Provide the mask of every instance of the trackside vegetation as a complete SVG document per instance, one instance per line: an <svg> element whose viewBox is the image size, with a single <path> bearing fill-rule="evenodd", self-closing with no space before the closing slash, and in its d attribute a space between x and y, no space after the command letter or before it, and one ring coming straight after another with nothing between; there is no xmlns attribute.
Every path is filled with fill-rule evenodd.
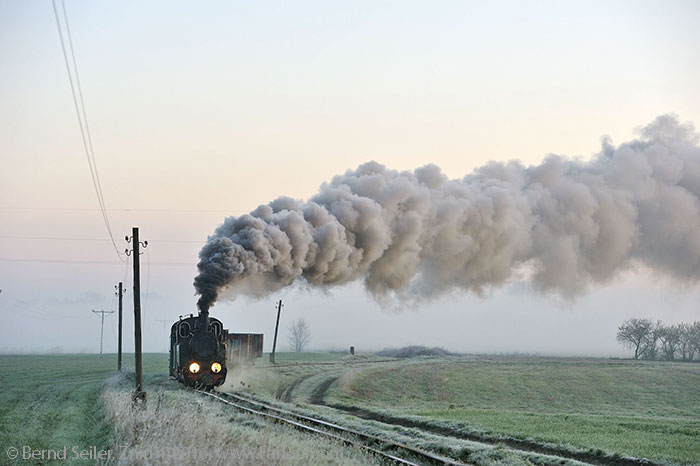
<svg viewBox="0 0 700 466"><path fill-rule="evenodd" d="M100 396L105 380L116 368L116 356L87 354L73 355L0 355L0 445L1 463L15 465L42 464L40 459L26 460L21 457L22 448L28 447L35 451L46 450L59 450L67 446L66 459L59 464L74 465L95 464L94 460L90 461L73 458L72 448L76 447L78 452L91 449L106 450L110 446L111 427L106 423ZM167 366L167 354L145 354L144 359L144 370L147 375ZM8 458L8 448L17 448L20 452L19 457L15 459Z"/></svg>

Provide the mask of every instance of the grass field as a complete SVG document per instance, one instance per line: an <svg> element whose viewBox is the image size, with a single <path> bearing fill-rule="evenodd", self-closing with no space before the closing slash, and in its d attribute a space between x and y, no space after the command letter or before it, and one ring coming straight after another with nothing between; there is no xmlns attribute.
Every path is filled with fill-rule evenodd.
<svg viewBox="0 0 700 466"><path fill-rule="evenodd" d="M103 384L107 378L116 368L116 355L80 355L0 355L0 451L0 464L40 464L40 459L27 461L19 459L12 461L7 455L8 448L21 448L27 445L35 450L59 449L68 445L67 460L60 464L87 464L82 460L72 461L71 446L78 446L80 450L92 447L105 450L110 444L110 426L106 424L99 399ZM143 359L144 375L162 373L167 364L167 354L145 354ZM133 355L124 355L124 361L133 361Z"/></svg>
<svg viewBox="0 0 700 466"><path fill-rule="evenodd" d="M358 364L352 358L318 354L287 355L277 358L278 362L298 363L272 367L264 360L253 369L232 375L230 389L242 389L266 397L308 406L320 385L333 378L338 378L325 393L325 402L335 406L357 407L383 415L419 421L427 425L450 428L491 438L523 439L537 445L552 445L561 450L591 454L595 457L607 456L612 460L617 456L645 458L664 464L700 465L700 364L601 359L475 356L413 359L372 364Z"/></svg>
<svg viewBox="0 0 700 466"><path fill-rule="evenodd" d="M322 438L299 434L296 430L269 422L250 415L221 409L221 405L211 400L205 400L170 379L167 374L168 354L144 354L144 389L148 392L146 405L136 409L130 398L134 387L133 372L115 373L116 355L0 355L0 465L44 465L48 464L137 466L148 464L152 466L206 464L214 466L249 465L379 465L374 458L356 450ZM91 451L113 451L119 460L97 462L88 456ZM22 459L23 447L29 447L36 456L32 459ZM19 450L19 458L11 459L7 454L13 447ZM133 362L133 355L125 355L125 362ZM84 460L77 457L76 453L85 452ZM67 447L64 461L61 451Z"/></svg>
<svg viewBox="0 0 700 466"><path fill-rule="evenodd" d="M231 390L245 390L269 399L284 397L291 403L363 429L379 429L378 425L354 419L325 407L309 405L322 383L337 378L325 394L326 403L360 407L371 411L490 436L519 438L569 449L645 458L668 464L700 464L700 364L582 359L483 357L457 357L376 362L382 358L316 353L279 353L276 366L269 365L267 353L254 367L230 372L227 384ZM144 356L145 385L149 393L148 409L141 414L132 411L128 399L133 382L122 376L116 386L104 385L116 366L115 355L40 355L0 356L0 464L48 464L44 461L9 460L6 456L7 448L28 446L37 451L64 447L108 449L118 442L129 446L131 455L166 446L153 426L177 426L175 419L187 410L192 418L213 420L199 427L209 433L190 448L195 449L208 440L209 449L218 451L220 441L232 450L251 449L263 438L267 449L311 453L315 456L302 461L276 459L273 464L373 464L373 460L328 443L274 427L240 414L233 417L233 428L215 405L198 401L167 378L167 354L148 354ZM465 444L479 464L529 464L522 456L505 459L509 452ZM395 434L400 441L409 441L417 433L396 428ZM96 464L92 461L72 460L69 448L67 465ZM322 456L329 450L341 455L333 461ZM127 457L119 464L138 465L140 460ZM422 445L440 441L425 434ZM132 362L133 355L125 355L125 362ZM189 436L177 441L184 446Z"/></svg>
<svg viewBox="0 0 700 466"><path fill-rule="evenodd" d="M700 464L700 364L598 360L527 358L481 358L476 360L457 359L404 362L387 367L369 368L342 377L327 394L328 403L357 406L393 415L416 418L438 425L451 425L475 432L525 439L582 450L601 450L610 454L647 458L661 462L684 464Z"/></svg>

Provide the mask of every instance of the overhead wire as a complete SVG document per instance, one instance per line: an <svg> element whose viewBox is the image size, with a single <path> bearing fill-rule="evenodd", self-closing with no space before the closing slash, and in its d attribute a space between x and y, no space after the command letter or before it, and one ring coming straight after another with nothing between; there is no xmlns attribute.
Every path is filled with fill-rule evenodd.
<svg viewBox="0 0 700 466"><path fill-rule="evenodd" d="M147 274L146 289L146 293L144 297L143 316L145 320L146 313L146 309L148 306L149 293L150 285L150 256L149 249L145 247L147 259Z"/></svg>
<svg viewBox="0 0 700 466"><path fill-rule="evenodd" d="M129 266L130 258L128 255L125 262L125 267L124 274L122 282L123 285L125 290L128 289L127 282L129 271Z"/></svg>
<svg viewBox="0 0 700 466"><path fill-rule="evenodd" d="M44 259L22 258L10 258L0 257L0 262L16 262L23 263L21 262L34 263L61 264L78 264L101 265L121 265L121 263L115 261L93 260L85 260Z"/></svg>
<svg viewBox="0 0 700 466"><path fill-rule="evenodd" d="M15 298L13 301L5 289L0 295L0 310L12 313L20 313L23 315L27 315L31 317L53 319L81 318L81 316L59 314L42 309L28 303L19 301Z"/></svg>
<svg viewBox="0 0 700 466"><path fill-rule="evenodd" d="M34 263L59 264L93 265L120 265L123 264L115 261L97 260L84 260L62 259L45 259L23 258L12 258L0 257L0 262ZM158 267L159 266L194 266L198 264L194 262L163 262L159 261L157 262L151 262L151 265Z"/></svg>
<svg viewBox="0 0 700 466"><path fill-rule="evenodd" d="M104 222L115 251L121 262L125 260L124 259L116 244L111 228L105 204L100 182L87 118L78 71L70 30L67 13L64 0L61 0L65 25L73 66L74 68L72 73L58 11L56 4L56 0L52 0L52 3L64 59L70 84L71 92L79 124L83 145L90 170L92 180ZM75 85L73 79L73 75L75 75Z"/></svg>
<svg viewBox="0 0 700 466"><path fill-rule="evenodd" d="M248 211L227 209L177 209L155 208L110 208L106 211L119 212L158 212L181 213L218 213L241 214L248 213ZM53 211L74 211L78 212L89 211L96 211L102 209L86 208L54 207L0 206L0 210L30 210Z"/></svg>
<svg viewBox="0 0 700 466"><path fill-rule="evenodd" d="M117 301L118 297L117 299L116 293L112 293L112 297L110 306L110 310L114 310L117 314L118 317ZM111 331L115 341L119 340L116 332L114 328L114 319L109 319Z"/></svg>
<svg viewBox="0 0 700 466"><path fill-rule="evenodd" d="M105 242L110 241L109 239L99 238L71 237L60 237L38 236L3 235L0 235L0 239L36 240L45 240L68 241L88 241ZM172 243L197 243L202 244L206 242L202 240L167 240L155 239L153 240L149 239L149 242Z"/></svg>

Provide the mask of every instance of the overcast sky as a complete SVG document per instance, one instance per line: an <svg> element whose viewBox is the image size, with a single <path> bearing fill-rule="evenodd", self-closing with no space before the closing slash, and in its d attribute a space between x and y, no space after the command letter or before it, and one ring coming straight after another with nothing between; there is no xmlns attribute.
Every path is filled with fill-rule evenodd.
<svg viewBox="0 0 700 466"><path fill-rule="evenodd" d="M620 143L633 138L637 128L668 112L700 125L700 3L694 1L506 2L157 2L65 1L103 193L119 249L128 247L122 239L137 225L149 246L143 260L144 350L165 351L168 326L180 315L196 311L193 285L198 250L227 215L239 215L282 195L306 199L334 175L373 159L400 171L434 162L451 178L459 178L488 161L517 159L532 165L550 153L588 158L598 152L603 134ZM83 149L51 2L47 0L0 0L0 283L0 351L98 351L99 319L91 309L117 309L112 287L121 279L127 283L125 315L126 349L132 346L131 272L116 255L103 224ZM265 332L267 350L271 345L276 299L284 299L281 335L294 318L305 317L311 324L314 348L358 346L358 350L410 344L440 345L456 351L602 355L626 355L614 340L617 324L638 315L673 322L698 320L698 289L680 287L641 269L573 302L534 294L526 284L515 284L480 297L458 293L413 309L380 309L357 283L333 290L332 294L292 289L259 301L219 302L211 311L232 331ZM116 317L105 320L105 352L116 350Z"/></svg>

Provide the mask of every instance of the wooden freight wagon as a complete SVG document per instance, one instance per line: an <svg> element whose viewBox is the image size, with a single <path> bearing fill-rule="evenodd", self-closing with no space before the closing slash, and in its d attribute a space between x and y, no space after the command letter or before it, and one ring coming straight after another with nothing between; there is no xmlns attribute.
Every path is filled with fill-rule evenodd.
<svg viewBox="0 0 700 466"><path fill-rule="evenodd" d="M263 347L263 334L235 333L228 333L227 342L227 362L229 367L238 366L251 366L255 364L255 359L262 357Z"/></svg>

